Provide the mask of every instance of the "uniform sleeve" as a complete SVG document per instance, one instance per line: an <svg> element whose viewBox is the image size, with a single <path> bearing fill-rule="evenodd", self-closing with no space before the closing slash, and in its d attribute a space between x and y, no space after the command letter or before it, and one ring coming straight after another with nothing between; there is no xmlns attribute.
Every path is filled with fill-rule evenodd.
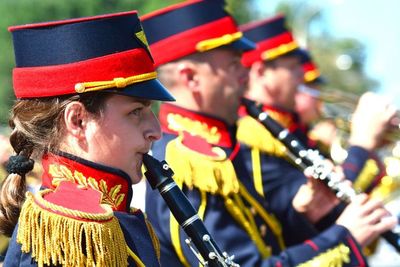
<svg viewBox="0 0 400 267"><path fill-rule="evenodd" d="M29 253L22 253L21 249L21 245L16 242L16 238L18 229L18 224L15 228L11 239L9 245L5 259L4 264L4 266L14 267L23 266L37 266L37 263L34 261Z"/></svg>
<svg viewBox="0 0 400 267"><path fill-rule="evenodd" d="M303 215L298 213L292 206L292 200L302 184L306 183L307 179L301 171L295 168L283 159L275 157L271 157L266 155L262 155L261 160L262 161L261 168L264 197L268 203L266 208L274 214L276 215L284 230L283 234L286 245L290 246L291 245L298 244L314 236L318 233L316 228ZM300 231L297 229L303 229Z"/></svg>
<svg viewBox="0 0 400 267"><path fill-rule="evenodd" d="M346 228L338 225L333 225L328 229L311 239L306 241L302 244L291 247L281 254L288 256L290 264L286 266L299 266L303 267L312 266L330 266L335 263L337 264L341 263L344 265L336 265L339 266L367 266L367 262L363 256L359 246Z"/></svg>
<svg viewBox="0 0 400 267"><path fill-rule="evenodd" d="M280 253L263 259L254 247L249 239L245 240L240 239L239 229L234 229L235 232L230 231L228 224L225 228L218 229L219 238L215 240L222 250L228 252L229 255L235 255L236 262L243 266L267 267L322 266L330 266L330 264L344 264L336 266L366 266L363 258L358 246L346 228L336 225L332 226L328 229L315 237L297 245L289 247ZM158 196L149 196L151 204L146 206L150 209L147 212L149 218L152 218L152 223L155 228L160 240L161 248L161 266L197 266L199 263L187 246L184 241L186 236L181 228L179 230L180 236L178 242L182 250L181 256L186 264L182 263L181 259L174 250L169 231L170 227L169 218L170 214L167 207L162 205L157 208L155 207L161 203L157 201ZM205 224L212 234L218 226L217 222ZM236 242L228 241L222 236L238 236ZM298 228L300 232L302 228Z"/></svg>
<svg viewBox="0 0 400 267"><path fill-rule="evenodd" d="M385 168L383 164L375 153L368 151L361 147L357 146L351 146L348 150L348 155L346 159L342 165L345 177L353 182L353 185L356 190L369 193L374 187L378 185L381 179L385 174Z"/></svg>

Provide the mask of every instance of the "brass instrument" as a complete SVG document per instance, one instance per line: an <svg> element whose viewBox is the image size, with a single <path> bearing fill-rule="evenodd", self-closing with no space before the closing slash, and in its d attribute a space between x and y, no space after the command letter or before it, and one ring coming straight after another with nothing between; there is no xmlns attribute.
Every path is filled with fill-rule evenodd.
<svg viewBox="0 0 400 267"><path fill-rule="evenodd" d="M359 96L357 95L340 91L331 90L327 91L322 91L319 96L324 103L324 112L322 120L327 119L333 121L338 131L335 138L332 142L330 149L331 158L337 163L341 163L347 157L346 144L351 128L351 115L355 109L358 102ZM371 197L380 199L386 203L400 197L400 110L398 110L395 119L392 123L392 127L386 131L384 138L388 145L378 151L383 161L387 175L383 176L380 183L371 193Z"/></svg>
<svg viewBox="0 0 400 267"><path fill-rule="evenodd" d="M357 105L360 96L350 93L337 90L326 90L321 92L319 97L324 103L324 111L323 118L329 119L333 119L339 129L347 133L350 131L351 121L351 115L354 111ZM387 131L385 135L385 139L391 143L393 143L400 140L400 110L398 110L395 119L392 121L391 126Z"/></svg>

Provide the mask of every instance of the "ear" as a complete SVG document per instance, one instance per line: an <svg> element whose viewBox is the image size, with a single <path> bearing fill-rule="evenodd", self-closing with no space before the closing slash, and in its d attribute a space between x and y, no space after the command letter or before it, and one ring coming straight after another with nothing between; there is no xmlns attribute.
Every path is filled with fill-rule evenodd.
<svg viewBox="0 0 400 267"><path fill-rule="evenodd" d="M66 132L75 137L79 139L81 139L85 137L85 135L84 131L86 127L88 116L87 118L87 113L85 108L83 104L81 102L75 101L68 104L67 105L65 109L64 115L64 119L66 130Z"/></svg>
<svg viewBox="0 0 400 267"><path fill-rule="evenodd" d="M264 76L264 71L265 73L266 68L263 62L261 61L255 61L251 66L250 70L249 75L251 75L255 78L259 78L263 76Z"/></svg>
<svg viewBox="0 0 400 267"><path fill-rule="evenodd" d="M199 90L199 82L197 74L197 70L196 65L191 62L187 61L186 61L179 63L178 67L179 81L187 88L193 92L198 92Z"/></svg>

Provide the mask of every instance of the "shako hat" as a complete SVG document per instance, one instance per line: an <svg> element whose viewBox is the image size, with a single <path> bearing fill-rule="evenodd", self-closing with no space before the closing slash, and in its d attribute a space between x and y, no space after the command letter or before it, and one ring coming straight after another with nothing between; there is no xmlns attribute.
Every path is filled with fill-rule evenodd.
<svg viewBox="0 0 400 267"><path fill-rule="evenodd" d="M229 46L235 49L245 51L255 48L254 43L243 37L243 34L239 31L236 23L233 18L224 8L224 1L220 0L191 0L164 8L148 14L141 17L143 27L147 35L148 41L155 61L155 65L158 66L178 59L197 52L202 52L223 46Z"/></svg>
<svg viewBox="0 0 400 267"><path fill-rule="evenodd" d="M9 27L13 38L16 66L13 71L13 85L15 94L18 99L49 97L73 94L79 94L91 91L103 90L140 98L169 101L174 99L167 90L157 79L153 60L136 10L119 13L65 20Z"/></svg>
<svg viewBox="0 0 400 267"><path fill-rule="evenodd" d="M304 82L306 83L310 83L325 84L326 82L324 78L322 77L320 72L318 68L314 62L311 56L309 51L305 49L299 49L299 52L301 56L301 63L303 68L304 74Z"/></svg>
<svg viewBox="0 0 400 267"><path fill-rule="evenodd" d="M245 52L242 57L242 62L244 66L249 67L256 61L267 61L275 59L278 57L291 53L297 55L298 49L298 45L289 29L287 28L285 18L283 15L278 15L274 17L242 25L239 27L245 37L256 43L257 47L253 50Z"/></svg>

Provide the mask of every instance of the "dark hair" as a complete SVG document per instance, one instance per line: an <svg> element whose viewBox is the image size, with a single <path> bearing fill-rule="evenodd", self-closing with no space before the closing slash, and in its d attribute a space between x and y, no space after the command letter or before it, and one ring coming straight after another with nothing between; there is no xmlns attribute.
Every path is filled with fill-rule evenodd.
<svg viewBox="0 0 400 267"><path fill-rule="evenodd" d="M111 94L103 92L93 92L79 95L32 99L17 100L12 109L9 124L12 130L10 137L10 142L17 156L10 157L9 166L11 162L11 158L15 159L12 165L7 167L10 174L3 182L0 193L0 234L11 236L18 219L21 207L25 199L26 183L25 179L26 175L33 167L33 161L31 157L36 158L40 158L44 153L58 150L60 140L64 133L63 117L66 106L73 101L77 101L81 102L89 113L97 116L101 116L106 101Z"/></svg>

